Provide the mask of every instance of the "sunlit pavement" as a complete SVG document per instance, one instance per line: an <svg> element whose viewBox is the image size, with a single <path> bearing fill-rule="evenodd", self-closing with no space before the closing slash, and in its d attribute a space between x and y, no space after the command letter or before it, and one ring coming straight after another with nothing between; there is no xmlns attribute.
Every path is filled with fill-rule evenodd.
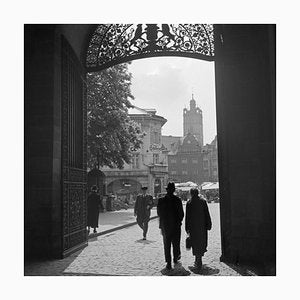
<svg viewBox="0 0 300 300"><path fill-rule="evenodd" d="M100 213L98 222L99 226L97 229L97 233L93 235L93 230L91 227L90 233L90 237L91 237L107 233L113 231L117 229L121 229L121 227L125 227L130 226L137 223L136 221L136 217L134 215L134 209L132 208L128 208L130 209L126 209ZM151 211L151 219L157 217L157 213L156 208L155 206Z"/></svg>
<svg viewBox="0 0 300 300"><path fill-rule="evenodd" d="M221 253L220 237L219 214L219 204L209 204L209 208L212 219L213 225L212 229L209 233L209 243L208 250L203 258L203 271L199 274L195 274L189 271L189 266L193 265L194 259L191 250L187 251L185 248L185 240L184 225L182 228L181 250L182 254L181 264L177 265L174 269L169 272L163 270L165 266L162 237L158 225L158 218L154 219L149 222L149 231L147 236L147 240L142 240L142 230L136 225L131 226L89 239L89 243L87 247L65 259L38 263L32 263L25 266L25 275L103 275L136 276L160 276L164 275L185 276L189 275L196 276L239 276L244 273L235 268L232 268L219 260Z"/></svg>

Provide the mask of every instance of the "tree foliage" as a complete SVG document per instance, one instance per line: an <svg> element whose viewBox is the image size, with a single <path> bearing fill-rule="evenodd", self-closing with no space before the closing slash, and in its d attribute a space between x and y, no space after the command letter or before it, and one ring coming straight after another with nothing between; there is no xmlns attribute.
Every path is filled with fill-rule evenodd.
<svg viewBox="0 0 300 300"><path fill-rule="evenodd" d="M138 125L128 117L128 108L132 107L129 99L135 99L130 91L131 79L131 75L128 70L128 63L114 66L101 72L87 74L87 89L88 111L88 166L91 167L95 165L97 154L99 152L99 158L100 166L105 166L123 168L125 162L130 164L131 152L140 148L143 135Z"/></svg>

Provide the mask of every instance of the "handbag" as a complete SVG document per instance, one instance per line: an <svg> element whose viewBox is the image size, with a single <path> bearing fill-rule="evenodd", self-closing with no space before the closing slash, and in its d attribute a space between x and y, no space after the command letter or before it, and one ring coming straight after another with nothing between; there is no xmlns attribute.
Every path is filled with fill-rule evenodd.
<svg viewBox="0 0 300 300"><path fill-rule="evenodd" d="M185 245L187 250L190 250L192 246L192 241L190 236L187 236L186 238Z"/></svg>

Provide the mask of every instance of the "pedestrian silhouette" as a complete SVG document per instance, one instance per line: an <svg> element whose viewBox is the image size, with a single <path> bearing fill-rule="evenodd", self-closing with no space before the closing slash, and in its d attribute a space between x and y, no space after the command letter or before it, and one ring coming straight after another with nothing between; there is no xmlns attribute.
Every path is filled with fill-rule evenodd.
<svg viewBox="0 0 300 300"><path fill-rule="evenodd" d="M200 194L197 189L190 189L191 199L187 203L186 208L185 229L191 240L192 252L195 257L195 261L194 266L189 267L190 270L196 273L201 272L202 266L202 257L207 250L207 244L208 230L210 230L212 226L211 219L206 201L204 197Z"/></svg>
<svg viewBox="0 0 300 300"><path fill-rule="evenodd" d="M91 189L91 193L89 195L87 199L87 209L88 207L87 214L87 218L88 234L90 231L91 226L93 229L93 233L97 233L96 227L97 228L98 228L99 210L103 210L103 205L101 201L100 200L100 196L97 192L97 186L93 185Z"/></svg>
<svg viewBox="0 0 300 300"><path fill-rule="evenodd" d="M152 196L146 193L147 189L145 186L140 189L142 189L142 193L137 196L134 208L134 214L137 218L137 223L139 226L143 231L143 240L146 240L146 236L148 231L148 223L150 219L151 210L154 205L153 198Z"/></svg>
<svg viewBox="0 0 300 300"><path fill-rule="evenodd" d="M165 268L167 271L172 269L171 258L171 245L173 248L173 261L176 265L181 258L180 244L181 232L181 228L182 222L184 215L183 209L182 202L180 198L174 195L175 189L175 185L173 182L169 182L167 188L166 187L167 193L163 198L158 199L157 209L157 213L159 217L159 227L161 231L163 238L165 260L167 264Z"/></svg>

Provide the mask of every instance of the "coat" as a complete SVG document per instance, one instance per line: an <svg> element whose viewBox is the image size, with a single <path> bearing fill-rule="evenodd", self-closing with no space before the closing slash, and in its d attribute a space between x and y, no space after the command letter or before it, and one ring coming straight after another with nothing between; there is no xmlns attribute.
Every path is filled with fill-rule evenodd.
<svg viewBox="0 0 300 300"><path fill-rule="evenodd" d="M168 193L165 197L161 198L158 200L157 209L157 213L159 217L159 227L162 231L162 233L166 235L170 235L177 229L181 227L184 214L183 209L182 202L180 198L174 195L168 195Z"/></svg>
<svg viewBox="0 0 300 300"><path fill-rule="evenodd" d="M207 231L211 229L212 226L211 219L206 201L201 199L197 195L187 202L186 209L186 213L185 226L186 232L190 234L192 247L193 255L198 256L203 256L207 249L207 235L208 237Z"/></svg>
<svg viewBox="0 0 300 300"><path fill-rule="evenodd" d="M98 227L99 209L99 208L102 204L100 200L100 195L95 192L91 192L88 197L87 200L87 226L94 228Z"/></svg>
<svg viewBox="0 0 300 300"><path fill-rule="evenodd" d="M150 218L151 210L151 209L154 205L153 198L151 195L145 195L141 194L137 196L137 197L134 208L134 214L136 214L137 218L137 222L148 222Z"/></svg>

